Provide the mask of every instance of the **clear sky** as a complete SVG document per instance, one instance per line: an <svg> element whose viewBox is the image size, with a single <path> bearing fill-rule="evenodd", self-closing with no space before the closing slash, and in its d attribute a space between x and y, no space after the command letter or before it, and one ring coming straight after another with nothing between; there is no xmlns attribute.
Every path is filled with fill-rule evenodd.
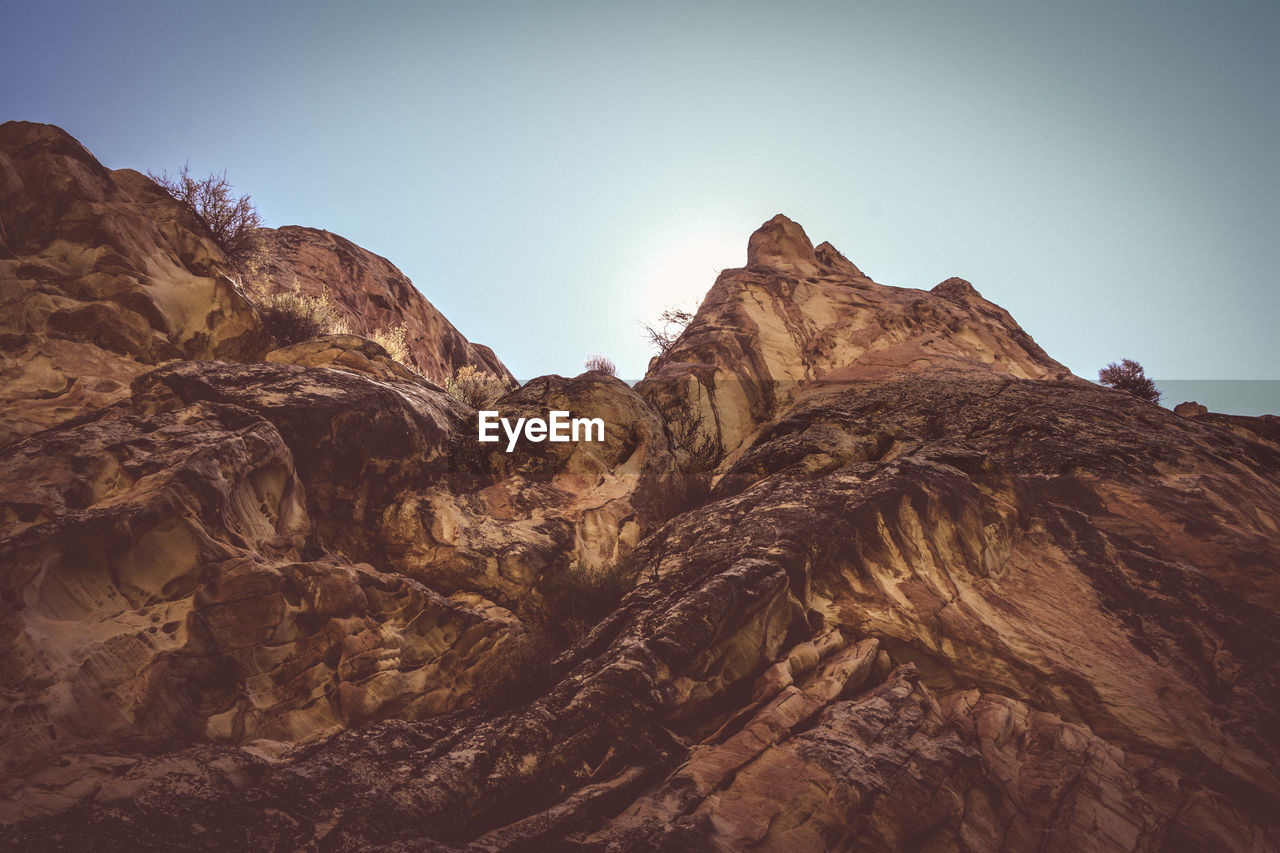
<svg viewBox="0 0 1280 853"><path fill-rule="evenodd" d="M329 229L391 259L468 338L492 345L517 375L576 374L593 351L612 356L627 379L642 376L650 354L640 326L668 305L695 306L721 268L742 265L749 232L783 211L885 284L925 288L958 274L1009 311L1054 356L1089 379L1108 361L1134 357L1158 379L1280 379L1280 166L1280 2L1198 2L562 3L17 2L0 0L0 115L64 126L111 168L220 170L255 200L268 225L299 224Z"/></svg>

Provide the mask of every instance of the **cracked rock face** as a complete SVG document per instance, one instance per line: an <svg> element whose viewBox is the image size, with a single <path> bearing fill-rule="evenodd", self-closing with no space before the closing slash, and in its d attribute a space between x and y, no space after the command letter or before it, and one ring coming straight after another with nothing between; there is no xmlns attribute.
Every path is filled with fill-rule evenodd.
<svg viewBox="0 0 1280 853"><path fill-rule="evenodd" d="M2 834L13 849L634 850L1269 850L1280 844L1280 433L1274 418L1184 417L1072 377L966 282L953 278L927 293L876 285L827 243L814 248L797 224L779 216L751 237L747 267L722 275L680 343L636 390L601 374L536 379L494 405L511 418L564 409L608 424L603 443L524 444L513 454L475 440L475 413L362 338L335 336L273 351L254 364L180 360L140 373L114 402L0 449ZM621 583L625 594L573 633L549 624L569 576ZM688 451L689 416L666 404L693 389L720 455L712 470Z"/></svg>

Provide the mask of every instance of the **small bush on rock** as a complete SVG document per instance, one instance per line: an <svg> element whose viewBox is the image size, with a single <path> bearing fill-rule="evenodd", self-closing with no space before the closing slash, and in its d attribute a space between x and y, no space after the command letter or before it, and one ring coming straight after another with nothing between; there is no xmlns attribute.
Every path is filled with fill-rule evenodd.
<svg viewBox="0 0 1280 853"><path fill-rule="evenodd" d="M617 376L617 371L616 364L610 359L601 354L596 354L589 357L586 361L584 366L587 371L596 371L605 373L611 376Z"/></svg>
<svg viewBox="0 0 1280 853"><path fill-rule="evenodd" d="M407 324L403 322L398 325L375 330L368 334L368 338L383 347L393 359L407 366L411 366L411 356L407 342Z"/></svg>
<svg viewBox="0 0 1280 853"><path fill-rule="evenodd" d="M488 407L506 392L507 386L503 380L496 376L471 365L465 365L457 370L446 384L446 390L457 399L473 409L482 409Z"/></svg>
<svg viewBox="0 0 1280 853"><path fill-rule="evenodd" d="M614 609L621 598L631 587L620 572L606 568L592 568L572 561L564 570L551 573L544 577L538 587L543 599L548 630L570 644L575 644L583 640L598 621Z"/></svg>
<svg viewBox="0 0 1280 853"><path fill-rule="evenodd" d="M1145 376L1144 368L1136 361L1124 358L1120 364L1112 363L1099 371L1099 382L1105 386L1125 391L1150 403L1158 404L1162 395L1152 380Z"/></svg>
<svg viewBox="0 0 1280 853"><path fill-rule="evenodd" d="M315 297L303 295L296 280L292 289L258 296L255 301L264 326L280 346L287 346L329 334L350 334L350 328L346 321L341 317L327 292Z"/></svg>

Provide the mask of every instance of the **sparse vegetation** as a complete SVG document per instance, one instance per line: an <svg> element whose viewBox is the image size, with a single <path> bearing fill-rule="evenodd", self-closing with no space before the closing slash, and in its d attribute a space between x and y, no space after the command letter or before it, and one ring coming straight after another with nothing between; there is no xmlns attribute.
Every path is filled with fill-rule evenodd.
<svg viewBox="0 0 1280 853"><path fill-rule="evenodd" d="M416 370L407 341L407 324L402 321L399 325L358 332L352 327L327 289L322 289L318 296L309 296L302 293L301 285L295 276L289 290L277 290L268 271L271 266L271 255L264 245L258 244L246 262L241 281L245 294L256 306L264 325L279 345L286 346L326 335L358 334L384 347L390 357L412 370Z"/></svg>
<svg viewBox="0 0 1280 853"><path fill-rule="evenodd" d="M687 399L680 397L664 402L657 407L664 423L668 437L674 448L684 450L688 456L685 473L701 474L712 471L719 463L723 454L718 442L706 429L703 415Z"/></svg>
<svg viewBox="0 0 1280 853"><path fill-rule="evenodd" d="M690 510L704 503L710 493L712 474L724 456L716 437L705 428L703 415L686 399L681 397L657 404L672 451L676 454L679 477L673 482L667 496L667 512L673 515Z"/></svg>
<svg viewBox="0 0 1280 853"><path fill-rule="evenodd" d="M564 570L551 573L543 578L538 587L544 602L544 614L548 629L568 644L575 644L584 639L596 623L614 608L631 586L620 571L606 567L594 568L571 562Z"/></svg>
<svg viewBox="0 0 1280 853"><path fill-rule="evenodd" d="M330 334L350 334L349 325L341 316L326 291L318 296L308 296L303 294L296 279L291 289L256 295L254 299L265 327L282 347Z"/></svg>
<svg viewBox="0 0 1280 853"><path fill-rule="evenodd" d="M1124 358L1119 364L1112 363L1099 371L1098 381L1105 386L1124 391L1153 404L1158 404L1162 395L1152 380L1146 377L1143 367L1136 361Z"/></svg>
<svg viewBox="0 0 1280 853"><path fill-rule="evenodd" d="M446 391L471 408L480 409L488 407L506 392L508 384L500 378L471 365L465 365L457 370L454 375L446 382Z"/></svg>
<svg viewBox="0 0 1280 853"><path fill-rule="evenodd" d="M411 355L407 342L407 325L404 321L397 325L372 331L366 337L383 347L394 360L411 367Z"/></svg>
<svg viewBox="0 0 1280 853"><path fill-rule="evenodd" d="M616 365L612 360L601 354L597 353L589 357L585 362L584 366L587 371L596 371L605 373L611 376L617 376L617 370Z"/></svg>
<svg viewBox="0 0 1280 853"><path fill-rule="evenodd" d="M188 163L184 165L180 172L171 178L166 170L158 174L148 172L148 176L188 209L205 226L237 271L243 272L253 256L257 242L254 232L262 226L261 219L249 195L236 195L224 172L220 174L212 173L201 180L191 176Z"/></svg>
<svg viewBox="0 0 1280 853"><path fill-rule="evenodd" d="M663 311L659 316L659 325L655 326L645 325L645 331L647 337L652 344L657 347L659 355L665 355L670 352L681 335L694 317L693 313L678 308L670 308Z"/></svg>

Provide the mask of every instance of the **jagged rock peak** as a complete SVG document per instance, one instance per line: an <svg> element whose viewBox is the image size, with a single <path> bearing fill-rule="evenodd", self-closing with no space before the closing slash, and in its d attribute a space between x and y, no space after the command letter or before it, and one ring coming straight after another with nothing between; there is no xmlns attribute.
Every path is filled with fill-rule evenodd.
<svg viewBox="0 0 1280 853"><path fill-rule="evenodd" d="M835 273L862 277L861 271L829 243L824 242L815 248L801 226L780 212L765 223L751 235L748 244L747 267L766 267L780 272L806 277L826 275Z"/></svg>

